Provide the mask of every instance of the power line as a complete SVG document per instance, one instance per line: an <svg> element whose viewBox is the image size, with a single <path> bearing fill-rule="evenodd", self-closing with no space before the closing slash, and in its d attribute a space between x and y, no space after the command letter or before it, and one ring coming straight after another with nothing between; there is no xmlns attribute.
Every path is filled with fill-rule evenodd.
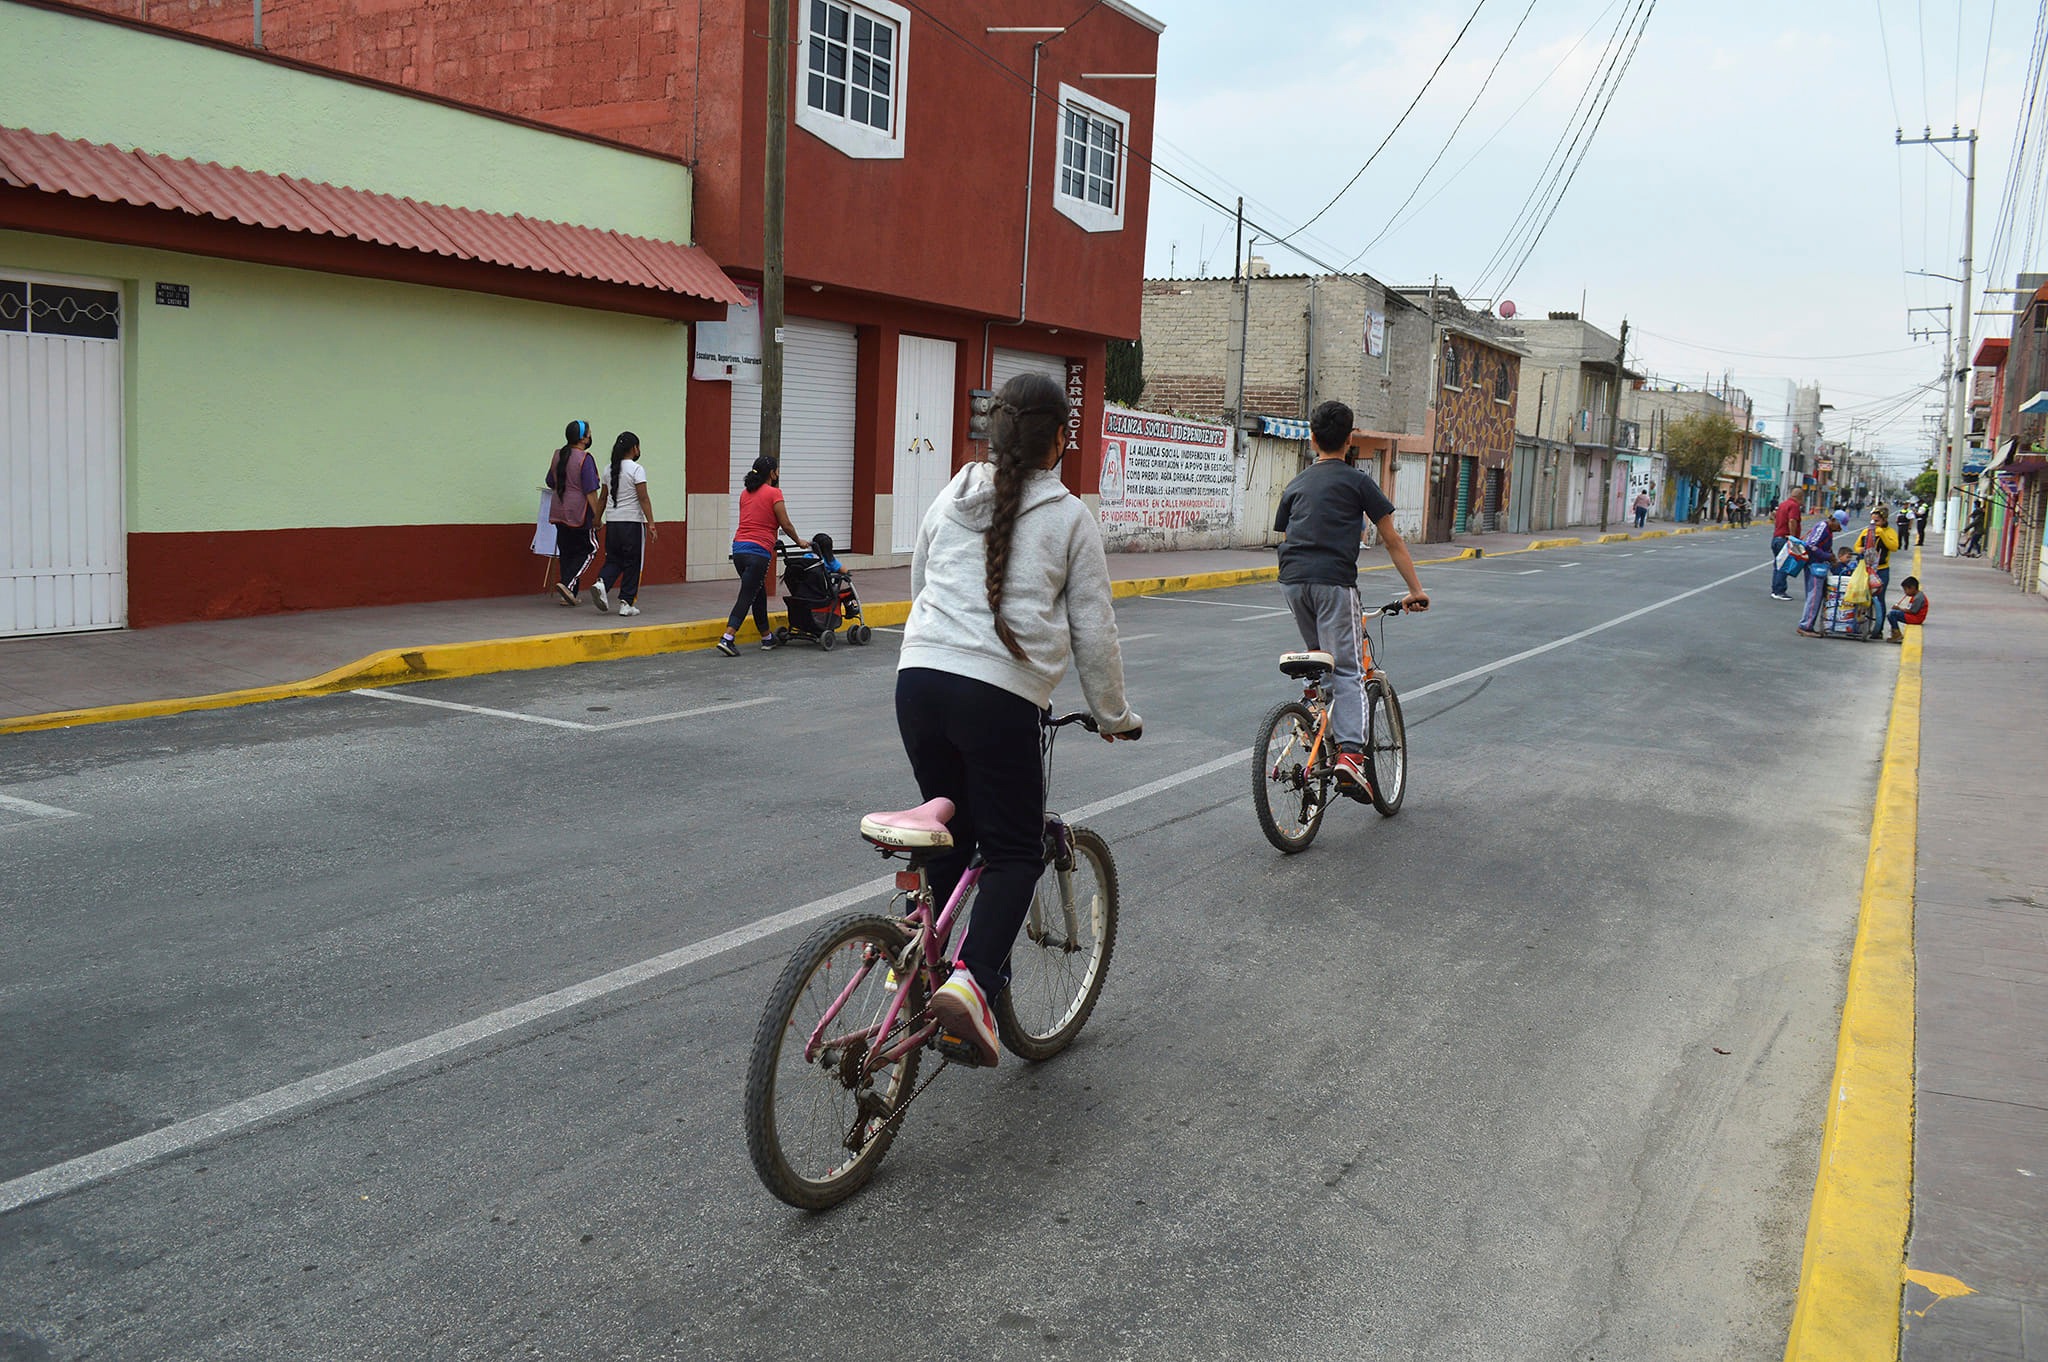
<svg viewBox="0 0 2048 1362"><path fill-rule="evenodd" d="M1925 347L1918 345L1897 349L1834 355L1806 355L1748 351L1698 343L1638 326L1634 330L1641 334L1704 352L1746 358L1758 358L1791 361L1811 361L1816 362L1868 358L1919 352Z"/></svg>
<svg viewBox="0 0 2048 1362"><path fill-rule="evenodd" d="M1555 182L1554 164L1559 170L1582 124L1582 115L1588 110L1596 87L1611 64L1620 36L1633 21L1633 12L1625 10L1603 46L1601 54L1557 140L1538 173L1530 192L1515 215L1501 241L1475 276L1469 296L1481 296L1481 288L1496 267L1509 257L1527 222L1532 221L1548 185ZM1642 0L1635 0L1639 11Z"/></svg>
<svg viewBox="0 0 2048 1362"><path fill-rule="evenodd" d="M1473 10L1410 104L1369 157L1338 192L1288 238L1282 238L1278 244L1283 244L1315 223L1342 199L1377 159L1419 104L1463 39L1488 0L1479 0Z"/></svg>
<svg viewBox="0 0 2048 1362"><path fill-rule="evenodd" d="M1534 9L1538 0L1529 0L1528 4L1477 90L1433 159L1400 205L1396 208L1380 231L1345 264L1347 270L1383 239L1392 228L1396 220L1415 198L1443 158L1485 93Z"/></svg>
<svg viewBox="0 0 2048 1362"><path fill-rule="evenodd" d="M1510 289L1521 271L1525 267L1566 196L1595 139L1632 63L1657 4L1657 0L1650 0L1626 57L1619 69L1572 169L1552 203L1550 211L1501 285L1500 293Z"/></svg>
<svg viewBox="0 0 2048 1362"><path fill-rule="evenodd" d="M1889 50L1887 27L1883 15L1882 0L1874 0L1883 53L1887 83L1895 118L1895 127L1903 128L1903 119L1900 111Z"/></svg>

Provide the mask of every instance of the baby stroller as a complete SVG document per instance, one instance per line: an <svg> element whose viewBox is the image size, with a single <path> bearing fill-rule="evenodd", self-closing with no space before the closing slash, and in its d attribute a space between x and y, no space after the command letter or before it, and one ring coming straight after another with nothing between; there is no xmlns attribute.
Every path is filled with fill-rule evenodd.
<svg viewBox="0 0 2048 1362"><path fill-rule="evenodd" d="M808 640L829 651L835 646L842 624L846 625L846 638L855 646L868 644L873 632L863 621L861 607L849 573L837 561L829 534L814 535L810 550L793 543L777 542L783 575L783 599L788 615L789 625L775 630L779 641Z"/></svg>

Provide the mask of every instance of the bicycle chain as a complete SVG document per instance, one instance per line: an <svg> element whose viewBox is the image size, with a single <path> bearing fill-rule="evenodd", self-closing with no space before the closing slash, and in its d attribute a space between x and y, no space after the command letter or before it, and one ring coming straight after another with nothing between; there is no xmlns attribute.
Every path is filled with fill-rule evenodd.
<svg viewBox="0 0 2048 1362"><path fill-rule="evenodd" d="M912 1104L937 1078L952 1062L951 1057L941 1055L938 1067L921 1083L911 1093L877 1129L870 1140L877 1139L891 1131L909 1109Z"/></svg>

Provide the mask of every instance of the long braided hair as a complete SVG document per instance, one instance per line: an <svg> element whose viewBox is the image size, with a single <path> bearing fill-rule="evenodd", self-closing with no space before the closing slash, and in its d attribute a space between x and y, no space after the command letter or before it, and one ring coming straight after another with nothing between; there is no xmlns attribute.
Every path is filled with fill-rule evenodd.
<svg viewBox="0 0 2048 1362"><path fill-rule="evenodd" d="M611 456L609 479L610 485L610 499L616 503L618 496L618 486L621 470L621 464L630 453L637 449L639 443L638 436L629 431L621 433L616 439Z"/></svg>
<svg viewBox="0 0 2048 1362"><path fill-rule="evenodd" d="M1069 408L1063 388L1046 374L1028 373L1012 377L999 392L991 411L989 460L994 470L994 498L991 524L985 536L985 591L997 635L1011 656L1023 661L1025 654L1002 611L1014 531L1025 488L1032 473L1040 469L1069 417Z"/></svg>
<svg viewBox="0 0 2048 1362"><path fill-rule="evenodd" d="M588 423L581 420L572 420L564 427L565 443L555 451L546 483L550 489L560 494L566 502L568 493L567 480L569 461L577 442L589 438L590 434Z"/></svg>

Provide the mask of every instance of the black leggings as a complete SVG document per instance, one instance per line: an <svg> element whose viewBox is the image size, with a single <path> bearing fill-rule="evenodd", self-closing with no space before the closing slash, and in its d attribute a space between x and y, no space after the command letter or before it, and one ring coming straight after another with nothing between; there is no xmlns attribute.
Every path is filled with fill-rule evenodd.
<svg viewBox="0 0 2048 1362"><path fill-rule="evenodd" d="M1029 700L981 681L931 669L909 668L897 673L896 707L900 733L923 798L951 798L957 811L950 825L955 851L930 863L930 880L941 910L978 850L984 865L967 934L956 953L990 999L1008 983L1010 950L1027 914L1043 864L1043 791L1039 710Z"/></svg>
<svg viewBox="0 0 2048 1362"><path fill-rule="evenodd" d="M605 561L599 575L608 590L617 584L621 602L633 603L637 598L644 559L645 525L639 522L608 522L605 528Z"/></svg>
<svg viewBox="0 0 2048 1362"><path fill-rule="evenodd" d="M728 619L727 634L735 634L748 613L750 608L758 631L765 639L771 631L768 606L764 585L772 558L766 554L736 553L730 556L740 580L738 597Z"/></svg>

